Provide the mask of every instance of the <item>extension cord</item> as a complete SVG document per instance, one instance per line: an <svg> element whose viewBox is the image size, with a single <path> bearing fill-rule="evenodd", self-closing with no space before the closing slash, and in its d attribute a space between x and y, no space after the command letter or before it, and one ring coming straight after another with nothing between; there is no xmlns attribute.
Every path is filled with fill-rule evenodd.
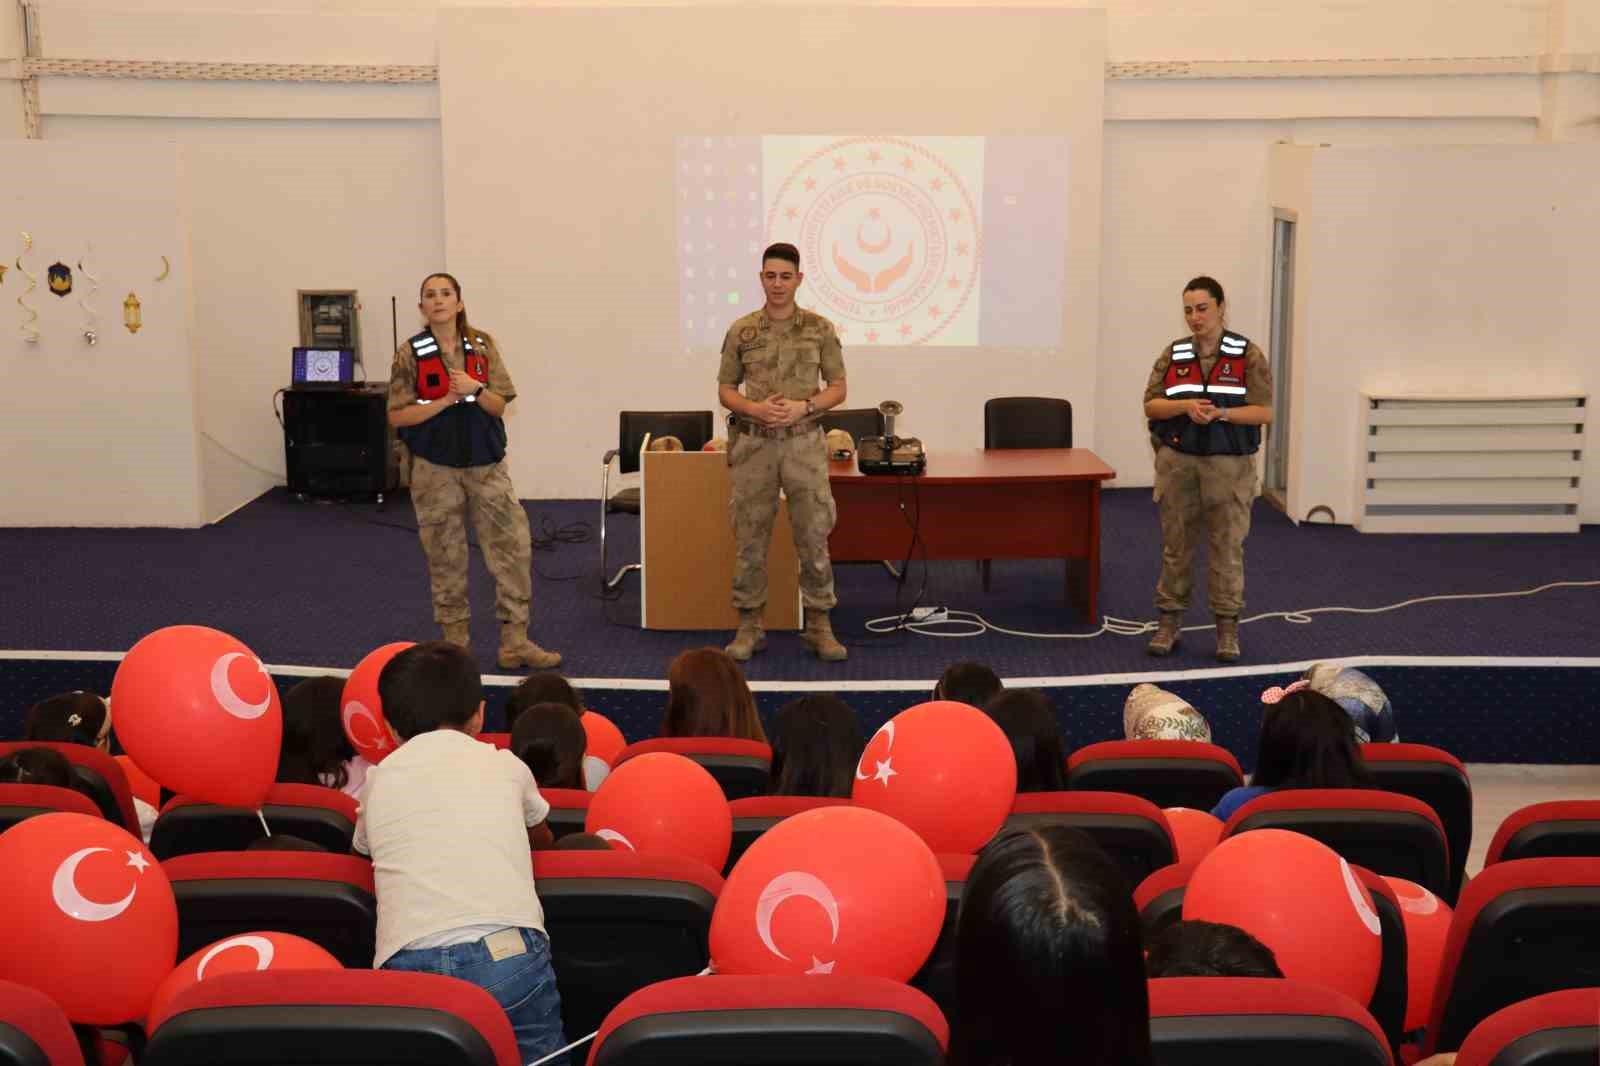
<svg viewBox="0 0 1600 1066"><path fill-rule="evenodd" d="M926 606L913 608L909 615L909 619L913 622L941 622L949 620L949 612L947 608Z"/></svg>

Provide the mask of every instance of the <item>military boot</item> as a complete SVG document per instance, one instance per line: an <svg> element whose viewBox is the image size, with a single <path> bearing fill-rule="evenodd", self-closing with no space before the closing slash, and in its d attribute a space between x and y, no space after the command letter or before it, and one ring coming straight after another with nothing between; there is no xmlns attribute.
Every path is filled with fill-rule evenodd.
<svg viewBox="0 0 1600 1066"><path fill-rule="evenodd" d="M465 621L440 623L443 633L443 640L453 643L470 650L470 636L469 623Z"/></svg>
<svg viewBox="0 0 1600 1066"><path fill-rule="evenodd" d="M822 660L828 662L844 661L848 655L847 649L837 640L832 630L828 612L824 610L805 608L805 624L801 636L804 643Z"/></svg>
<svg viewBox="0 0 1600 1066"><path fill-rule="evenodd" d="M515 669L525 666L539 669L557 667L561 661L560 653L545 650L527 637L525 623L502 622L497 664L502 668Z"/></svg>
<svg viewBox="0 0 1600 1066"><path fill-rule="evenodd" d="M1239 659L1241 654L1238 631L1238 618L1218 615L1215 619L1216 635L1216 645L1215 658L1222 662L1233 662Z"/></svg>
<svg viewBox="0 0 1600 1066"><path fill-rule="evenodd" d="M763 609L740 609L740 623L734 639L724 648L725 652L731 659L741 662L747 661L757 652L765 650L767 644L762 622Z"/></svg>
<svg viewBox="0 0 1600 1066"><path fill-rule="evenodd" d="M1157 630L1147 645L1147 653L1153 656L1163 657L1171 653L1180 644L1183 614L1176 612L1162 612Z"/></svg>

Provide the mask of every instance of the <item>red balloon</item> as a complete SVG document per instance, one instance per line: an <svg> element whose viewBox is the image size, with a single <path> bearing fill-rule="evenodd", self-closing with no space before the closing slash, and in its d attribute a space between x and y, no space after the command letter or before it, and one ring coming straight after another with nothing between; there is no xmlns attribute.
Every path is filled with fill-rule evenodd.
<svg viewBox="0 0 1600 1066"><path fill-rule="evenodd" d="M1182 807L1163 809L1174 838L1177 853L1176 860L1179 864L1194 864L1204 858L1218 843L1224 823L1206 811Z"/></svg>
<svg viewBox="0 0 1600 1066"><path fill-rule="evenodd" d="M699 860L720 873L726 863L731 846L732 818L722 788L704 767L683 756L671 753L651 753L629 759L611 773L592 798L586 817L586 831L642 854L675 855Z"/></svg>
<svg viewBox="0 0 1600 1066"><path fill-rule="evenodd" d="M936 701L913 706L886 722L867 744L856 770L852 796L853 803L888 814L918 832L934 852L972 855L999 829L1015 800L1017 768L1010 742L997 724L977 708L954 701Z"/></svg>
<svg viewBox="0 0 1600 1066"><path fill-rule="evenodd" d="M112 686L116 734L134 761L161 784L180 794L225 806L258 808L275 779L281 746L282 722L278 691L266 668L248 647L225 633L199 626L173 626L150 633L131 648L117 669Z"/></svg>
<svg viewBox="0 0 1600 1066"><path fill-rule="evenodd" d="M160 808L160 784L146 773L128 756L124 754L113 757L123 768L133 796L156 808Z"/></svg>
<svg viewBox="0 0 1600 1066"><path fill-rule="evenodd" d="M182 991L204 979L228 973L264 971L343 969L342 965L334 956L312 941L286 933L262 931L228 937L208 945L182 961L158 986L152 998L146 1023L147 1032L151 1031L169 1003Z"/></svg>
<svg viewBox="0 0 1600 1066"><path fill-rule="evenodd" d="M1319 841L1291 831L1264 829L1240 833L1221 842L1196 868L1184 896L1183 918L1217 922L1241 927L1271 948L1285 977L1330 986L1364 1005L1369 1003L1377 981L1381 952L1381 927L1370 896L1342 857Z"/></svg>
<svg viewBox="0 0 1600 1066"><path fill-rule="evenodd" d="M395 642L377 648L362 659L348 677L341 698L341 717L344 733L357 752L370 763L378 764L396 748L383 712L378 690L378 679L384 667L403 650L413 646L415 642Z"/></svg>
<svg viewBox="0 0 1600 1066"><path fill-rule="evenodd" d="M1408 993L1405 1030L1410 1031L1427 1025L1431 1013L1437 980L1453 915L1452 908L1424 887L1404 879L1385 875L1384 879L1394 891L1400 903L1407 944L1407 975Z"/></svg>
<svg viewBox="0 0 1600 1066"><path fill-rule="evenodd" d="M171 970L176 959L178 918L173 891L162 867L133 835L102 818L72 813L54 813L28 818L0 835L0 868L6 871L6 906L0 909L0 978L33 987L54 999L73 1022L92 1025L116 1025L144 1018L153 992Z"/></svg>
<svg viewBox="0 0 1600 1066"><path fill-rule="evenodd" d="M587 739L587 755L598 758L609 766L614 765L616 757L626 746L626 741L620 729L606 717L590 710L585 710L580 717Z"/></svg>
<svg viewBox="0 0 1600 1066"><path fill-rule="evenodd" d="M709 939L714 970L727 974L850 974L909 980L926 961L938 938L946 910L944 879L937 859L921 837L894 819L863 808L839 806L809 810L782 820L755 841L732 870L716 903Z"/></svg>

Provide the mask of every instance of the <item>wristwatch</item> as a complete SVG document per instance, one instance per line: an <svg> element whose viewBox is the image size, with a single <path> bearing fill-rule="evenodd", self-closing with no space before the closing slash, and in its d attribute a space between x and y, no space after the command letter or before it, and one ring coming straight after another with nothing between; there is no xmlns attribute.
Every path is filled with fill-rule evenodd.
<svg viewBox="0 0 1600 1066"><path fill-rule="evenodd" d="M806 401L806 412L808 416L815 414L815 406L814 401L809 397Z"/></svg>
<svg viewBox="0 0 1600 1066"><path fill-rule="evenodd" d="M465 401L471 403L476 403L480 394L484 391L484 386L480 385L475 392L464 397Z"/></svg>
<svg viewBox="0 0 1600 1066"><path fill-rule="evenodd" d="M1219 412L1216 418L1222 421L1229 421L1227 413L1228 408L1219 408Z"/></svg>

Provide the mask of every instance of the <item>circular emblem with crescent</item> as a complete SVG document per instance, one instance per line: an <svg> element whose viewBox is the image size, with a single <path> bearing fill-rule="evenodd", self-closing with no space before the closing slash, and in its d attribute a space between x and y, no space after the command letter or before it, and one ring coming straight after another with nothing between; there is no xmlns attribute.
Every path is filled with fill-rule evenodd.
<svg viewBox="0 0 1600 1066"><path fill-rule="evenodd" d="M232 948L243 947L251 949L257 956L256 971L266 970L271 964L275 955L275 947L269 939L258 935L247 934L234 937L213 945L201 958L196 968L196 980L204 980L206 966L218 955Z"/></svg>
<svg viewBox="0 0 1600 1066"><path fill-rule="evenodd" d="M230 679L229 671L234 660L247 659L261 675L267 675L267 670L261 662L243 653L231 652L219 657L214 664L210 676L210 683L213 695L224 712L233 717L243 720L251 720L261 717L271 705L272 694L269 679L267 691L258 703L247 703L234 689Z"/></svg>
<svg viewBox="0 0 1600 1066"><path fill-rule="evenodd" d="M1372 935L1381 935L1381 927L1379 918L1369 902L1364 889L1356 879L1346 860L1341 857L1339 861L1345 887L1357 916Z"/></svg>
<svg viewBox="0 0 1600 1066"><path fill-rule="evenodd" d="M739 336L740 342L748 342L754 340L757 335L756 327L748 326L741 329Z"/></svg>
<svg viewBox="0 0 1600 1066"><path fill-rule="evenodd" d="M80 921L97 922L109 920L122 914L133 902L137 893L137 882L130 888L125 896L115 902L103 903L88 900L77 886L76 876L79 865L91 855L98 853L110 853L111 849L104 847L86 847L73 852L57 868L52 879L52 898L59 909L65 914ZM129 859L126 865L134 867L140 874L150 863L137 852L128 852Z"/></svg>
<svg viewBox="0 0 1600 1066"><path fill-rule="evenodd" d="M356 718L364 718L370 725L373 739L363 742L369 746L379 751L387 750L390 746L386 731L371 710L358 700L352 700L343 707L342 716L346 734L354 739L355 735L353 725Z"/></svg>
<svg viewBox="0 0 1600 1066"><path fill-rule="evenodd" d="M945 329L967 304L977 285L980 242L979 220L970 190L954 168L923 144L896 137L855 137L835 141L800 162L786 178L768 208L768 235L795 234L813 298L850 338L861 337L868 343L916 344L929 341Z"/></svg>
<svg viewBox="0 0 1600 1066"><path fill-rule="evenodd" d="M324 378L337 373L333 360L325 354L319 354L315 359L313 368L315 375L319 378Z"/></svg>
<svg viewBox="0 0 1600 1066"><path fill-rule="evenodd" d="M755 914L755 921L759 938L768 951L779 959L789 961L789 956L779 949L774 940L771 928L774 914L781 903L794 898L810 898L824 910L831 927L830 945L837 943L840 927L839 905L831 889L819 878L803 871L790 871L775 876L764 888L758 899ZM825 963L813 957L813 968L828 967L823 972L831 972L832 963Z"/></svg>

